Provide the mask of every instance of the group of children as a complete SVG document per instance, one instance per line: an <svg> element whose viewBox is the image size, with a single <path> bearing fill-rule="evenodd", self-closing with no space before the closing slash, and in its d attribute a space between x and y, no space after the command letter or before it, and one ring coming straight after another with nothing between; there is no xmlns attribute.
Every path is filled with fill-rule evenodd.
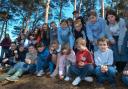
<svg viewBox="0 0 128 89"><path fill-rule="evenodd" d="M46 74L50 76L48 77L54 78L58 75L60 80L71 81L74 86L78 85L82 80L90 82L94 81L92 75L96 75L97 83L99 86L103 86L104 81L107 80L110 82L112 89L116 89L116 80L115 82L116 73L123 70L122 66L124 61L125 64L128 60L128 38L127 25L124 19L118 17L116 13L112 10L107 11L106 16L106 21L102 18L98 17L95 11L92 9L88 15L88 20L86 24L82 16L81 17L77 11L72 12L75 18L75 22L70 18L66 20L64 18L60 23L60 27L57 27L56 22L51 22L50 25L51 28L49 28L48 24L44 23L42 27L25 33L26 32L22 30L19 36L16 40L17 41L12 43L8 35L2 40L1 44L2 48L1 57L1 66L5 68L9 64L9 68L7 72L0 76L0 80L17 81L23 74L28 73L35 74L38 78ZM125 84L128 85L128 63L123 72L122 79ZM116 64L120 63L120 65Z"/></svg>

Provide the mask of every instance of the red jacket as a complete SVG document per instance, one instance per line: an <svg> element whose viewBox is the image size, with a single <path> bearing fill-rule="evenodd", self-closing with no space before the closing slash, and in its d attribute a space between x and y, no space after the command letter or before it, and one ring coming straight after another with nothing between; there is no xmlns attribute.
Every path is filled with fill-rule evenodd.
<svg viewBox="0 0 128 89"><path fill-rule="evenodd" d="M82 61L86 64L93 64L94 63L92 55L86 48L84 51L78 51L76 54L76 64L78 65L79 62Z"/></svg>

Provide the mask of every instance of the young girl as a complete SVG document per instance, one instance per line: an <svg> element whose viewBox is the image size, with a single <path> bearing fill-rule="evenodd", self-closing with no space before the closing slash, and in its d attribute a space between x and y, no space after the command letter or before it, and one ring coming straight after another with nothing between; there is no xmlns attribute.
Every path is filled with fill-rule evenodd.
<svg viewBox="0 0 128 89"><path fill-rule="evenodd" d="M41 38L43 43L47 46L49 46L50 42L50 29L47 23L44 23L42 27L41 34Z"/></svg>
<svg viewBox="0 0 128 89"><path fill-rule="evenodd" d="M72 32L69 27L68 24L67 20L65 20L63 19L60 24L61 26L58 30L58 38L59 44L64 45L62 44L68 43L70 46L70 48L73 48L74 44L74 38Z"/></svg>
<svg viewBox="0 0 128 89"><path fill-rule="evenodd" d="M99 84L102 86L105 80L107 79L110 83L113 88L111 89L115 89L115 78L116 70L114 66L113 65L113 52L112 50L108 48L108 42L109 42L106 38L102 38L97 41L98 49L98 50L94 52L94 58L96 67L95 69L95 73L97 77L98 83Z"/></svg>
<svg viewBox="0 0 128 89"><path fill-rule="evenodd" d="M57 40L58 38L58 31L57 33L58 29L57 25L53 20L50 24L51 29L50 30L50 44L53 40Z"/></svg>
<svg viewBox="0 0 128 89"><path fill-rule="evenodd" d="M127 57L126 57L127 55L124 51L124 44L123 46L125 36L126 34L126 29L127 31L125 21L121 18L119 18L115 11L111 10L110 10L108 11L107 12L106 17L107 23L109 28L108 29L113 37L114 39L114 41L111 46L112 49L114 54L114 62L116 63L117 67L117 68L119 72L123 70L124 67L123 66L124 63L122 63L127 61Z"/></svg>
<svg viewBox="0 0 128 89"><path fill-rule="evenodd" d="M72 73L73 74L77 76L73 82L71 83L74 85L78 85L81 81L83 79L90 81L89 82L93 81L92 77L86 77L87 75L92 73L94 68L93 69L93 65L94 61L93 63L93 58L91 54L87 48L86 45L86 40L82 38L78 38L76 41L76 47L78 50L78 52L76 54L76 65L74 65L70 66L69 71L69 73L70 77Z"/></svg>
<svg viewBox="0 0 128 89"><path fill-rule="evenodd" d="M64 44L61 49L61 51L58 55L58 57L57 61L56 70L59 70L59 78L62 79L64 78L65 75L67 77L65 78L67 81L68 75L69 66L74 65L76 61L75 54L73 50L71 50L68 44Z"/></svg>
<svg viewBox="0 0 128 89"><path fill-rule="evenodd" d="M89 19L86 25L87 36L89 40L93 45L94 46L94 50L97 50L97 45L96 44L98 39L103 38L101 37L107 36L109 40L113 42L113 39L109 32L107 32L107 25L104 19L101 18L97 16L96 12L93 10L91 10L88 16L89 18Z"/></svg>
<svg viewBox="0 0 128 89"><path fill-rule="evenodd" d="M75 20L74 23L74 30L75 28L74 33L75 40L79 38L80 37L84 38L86 41L86 36L84 30L83 28L82 30L82 24L80 20Z"/></svg>

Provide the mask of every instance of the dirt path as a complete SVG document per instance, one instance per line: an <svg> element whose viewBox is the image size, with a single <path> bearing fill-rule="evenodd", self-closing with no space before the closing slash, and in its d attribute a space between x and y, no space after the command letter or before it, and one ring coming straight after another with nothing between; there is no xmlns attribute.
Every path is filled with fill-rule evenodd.
<svg viewBox="0 0 128 89"><path fill-rule="evenodd" d="M33 75L27 75L23 76L20 80L16 82L12 82L4 81L0 83L0 89L110 89L109 84L107 83L104 84L104 88L98 88L98 86L96 86L96 82L95 79L93 83L89 83L85 81L82 82L79 86L75 87L71 85L71 82L67 82L58 80L59 79L54 79L54 80L50 78L45 77L47 76L41 77L37 77ZM124 86L118 78L117 85L118 88L116 89L128 89L128 87Z"/></svg>

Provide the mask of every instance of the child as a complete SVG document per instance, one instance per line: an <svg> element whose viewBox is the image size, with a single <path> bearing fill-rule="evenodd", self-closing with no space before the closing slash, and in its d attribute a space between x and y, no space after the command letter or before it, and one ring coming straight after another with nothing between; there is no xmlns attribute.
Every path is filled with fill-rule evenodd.
<svg viewBox="0 0 128 89"><path fill-rule="evenodd" d="M2 65L9 64L7 65L14 66L15 62L16 64L15 58L17 54L17 47L15 42L13 42L12 41L11 46L9 50L5 55L4 59L2 61Z"/></svg>
<svg viewBox="0 0 128 89"><path fill-rule="evenodd" d="M113 38L112 37L107 30L107 25L104 19L101 18L97 16L96 12L93 10L92 9L88 15L89 20L88 21L86 25L87 36L89 40L93 45L94 47L94 51L97 50L97 45L96 47L97 40L105 36L107 36L111 42L113 42Z"/></svg>
<svg viewBox="0 0 128 89"><path fill-rule="evenodd" d="M59 62L59 75L60 79L63 79L65 75L66 76L65 80L69 79L68 78L68 71L70 66L75 64L76 63L76 59L74 51L70 49L69 45L68 44L64 44L61 49L61 52L58 58Z"/></svg>
<svg viewBox="0 0 128 89"><path fill-rule="evenodd" d="M36 69L37 74L36 75L37 77L41 77L44 73L44 72L48 67L48 61L49 51L47 47L46 48L45 44L41 43L37 45L38 52L38 56L37 60Z"/></svg>
<svg viewBox="0 0 128 89"><path fill-rule="evenodd" d="M68 43L70 46L70 48L73 48L74 44L74 38L72 32L69 27L68 24L67 20L65 20L63 19L60 24L61 26L58 30L58 38L59 44L64 45L62 44Z"/></svg>
<svg viewBox="0 0 128 89"><path fill-rule="evenodd" d="M124 71L123 69L123 74L122 79L125 85L126 84L128 87L128 62L127 65L126 64Z"/></svg>
<svg viewBox="0 0 128 89"><path fill-rule="evenodd" d="M80 20L75 20L74 23L74 29L75 27L74 34L75 40L79 38L80 37L84 38L85 40L86 38L84 30L84 27L82 30L82 24Z"/></svg>
<svg viewBox="0 0 128 89"><path fill-rule="evenodd" d="M51 44L49 49L50 51L49 58L48 56L49 65L50 73L51 75L49 76L53 77L54 73L53 72L55 68L55 67L57 64L57 60L58 54L61 50L61 45L58 44L57 40L53 40Z"/></svg>
<svg viewBox="0 0 128 89"><path fill-rule="evenodd" d="M114 38L114 42L111 44L111 48L113 51L114 61L116 64L118 72L122 72L125 66L127 59L128 55L127 57L127 50L125 49L127 49L125 44L122 44L128 42L125 40L126 30L127 32L126 24L124 19L120 18L119 17L116 12L117 11L109 10L108 9L106 16L106 20L108 25L108 29L113 37Z"/></svg>
<svg viewBox="0 0 128 89"><path fill-rule="evenodd" d="M113 89L115 89L115 78L116 70L114 66L113 65L113 52L112 50L108 48L108 43L109 41L105 38L104 37L102 38L97 41L98 47L99 47L97 51L94 52L94 58L96 67L95 69L95 73L97 77L98 83L101 87L102 86L106 78L110 83L112 88L113 86Z"/></svg>
<svg viewBox="0 0 128 89"><path fill-rule="evenodd" d="M8 71L8 72L0 77L1 79L3 77L7 79L5 80L12 81L18 81L20 76L25 72L34 73L35 71L35 65L37 57L37 53L35 47L32 45L30 45L28 49L28 53L26 55L25 62L18 62L18 63L14 65L15 66Z"/></svg>
<svg viewBox="0 0 128 89"><path fill-rule="evenodd" d="M57 40L58 38L58 31L57 33L58 29L57 25L54 21L50 23L50 28L51 26L50 33L50 44L53 40Z"/></svg>
<svg viewBox="0 0 128 89"><path fill-rule="evenodd" d="M93 67L93 59L91 54L87 48L86 45L86 40L82 38L78 38L76 41L76 47L78 50L78 52L76 54L76 65L74 65L70 66L69 71L70 77L71 75L72 74L77 75L77 76L73 82L72 83L74 86L79 84L80 83L82 79L84 79L90 82L94 81L93 80L92 77L86 77L87 75L92 73L94 68Z"/></svg>
<svg viewBox="0 0 128 89"><path fill-rule="evenodd" d="M62 79L66 76L66 78L64 79L68 80L69 79L68 74L69 67L70 65L74 65L76 60L74 51L70 49L69 45L68 44L64 44L61 49L61 51L58 55L58 58L56 68L55 70L59 70L59 78Z"/></svg>

